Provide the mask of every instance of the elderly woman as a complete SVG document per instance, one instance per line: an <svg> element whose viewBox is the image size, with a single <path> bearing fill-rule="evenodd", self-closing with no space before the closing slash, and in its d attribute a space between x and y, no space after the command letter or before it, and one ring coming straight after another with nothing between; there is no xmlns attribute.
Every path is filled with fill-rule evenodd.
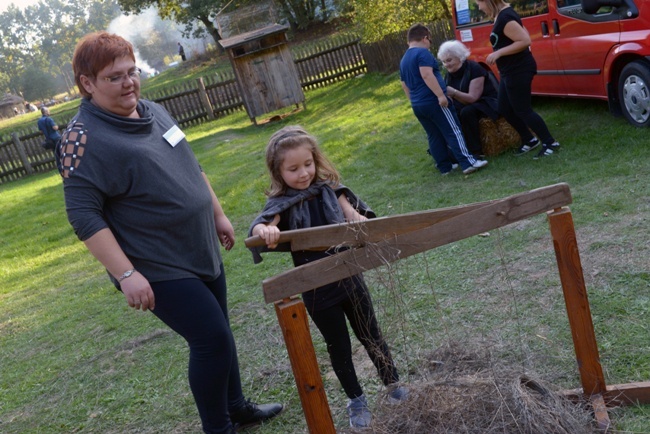
<svg viewBox="0 0 650 434"><path fill-rule="evenodd" d="M445 79L447 86L447 94L452 100L459 115L461 125L468 149L477 158L483 154L481 146L479 124L480 118L489 117L496 121L499 116L497 110L498 104L497 91L489 77L489 73L477 63L468 59L471 51L458 40L449 40L440 45L438 52L438 57L443 64L447 71Z"/></svg>
<svg viewBox="0 0 650 434"><path fill-rule="evenodd" d="M220 253L219 242L229 251L235 243L234 230L176 121L159 105L140 98L140 69L136 66L133 46L119 35L100 32L87 35L77 45L72 59L76 83L83 96L78 112L66 129L57 148L68 218L77 236L106 269L112 282L123 294L129 307L150 311L187 341L189 346L189 381L205 433L234 433L237 426L257 423L273 417L283 409L281 404L256 405L243 397L236 350L228 318L225 275Z"/></svg>

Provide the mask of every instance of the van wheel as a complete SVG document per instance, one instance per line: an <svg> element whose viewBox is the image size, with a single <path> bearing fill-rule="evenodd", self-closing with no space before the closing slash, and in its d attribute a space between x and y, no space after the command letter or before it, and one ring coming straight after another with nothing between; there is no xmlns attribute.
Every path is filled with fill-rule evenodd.
<svg viewBox="0 0 650 434"><path fill-rule="evenodd" d="M645 127L650 126L650 64L643 61L634 61L624 67L620 76L619 81L618 89L622 111L627 120L633 125L639 127Z"/></svg>

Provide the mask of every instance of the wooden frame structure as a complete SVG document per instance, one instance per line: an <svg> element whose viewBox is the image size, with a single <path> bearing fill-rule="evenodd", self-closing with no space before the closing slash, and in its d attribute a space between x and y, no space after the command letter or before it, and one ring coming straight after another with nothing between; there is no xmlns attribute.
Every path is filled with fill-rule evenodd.
<svg viewBox="0 0 650 434"><path fill-rule="evenodd" d="M582 388L565 393L570 397L586 397L591 402L596 420L600 429L607 429L610 425L607 406L637 403L650 403L650 382L606 385L600 361L571 212L566 206L572 202L569 185L561 183L496 200L449 208L385 217L366 221L282 232L279 243L290 242L292 250L323 250L332 246L345 245L353 247L338 254L287 271L264 280L262 285L266 303L274 303L280 326L282 330L309 432L313 434L335 434L335 429L319 370L304 305L296 295L309 290L386 264L394 261L497 228L546 212L548 219L575 350ZM246 239L246 247L265 245L259 237Z"/></svg>

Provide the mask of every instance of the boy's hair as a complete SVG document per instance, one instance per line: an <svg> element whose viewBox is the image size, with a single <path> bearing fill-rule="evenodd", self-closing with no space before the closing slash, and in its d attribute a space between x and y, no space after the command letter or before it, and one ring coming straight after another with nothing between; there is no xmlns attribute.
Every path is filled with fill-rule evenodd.
<svg viewBox="0 0 650 434"><path fill-rule="evenodd" d="M424 25L420 23L416 23L410 27L407 33L407 42L417 41L421 41L426 37L430 37L431 33L429 29Z"/></svg>
<svg viewBox="0 0 650 434"><path fill-rule="evenodd" d="M91 96L82 84L80 78L83 75L91 79L97 79L97 73L121 57L128 57L135 62L135 56L132 44L120 36L103 31L89 34L83 37L77 44L73 57L72 64L76 83L80 93L85 97L90 98Z"/></svg>
<svg viewBox="0 0 650 434"><path fill-rule="evenodd" d="M301 146L308 146L313 156L316 172L315 177L315 181L326 181L333 186L338 186L340 182L340 175L332 164L322 152L317 142L315 137L306 132L301 126L297 125L284 127L272 135L266 147L266 162L271 180L270 188L265 193L270 197L280 196L286 193L288 187L284 181L281 174L281 166L284 160L284 154L289 150L295 149Z"/></svg>

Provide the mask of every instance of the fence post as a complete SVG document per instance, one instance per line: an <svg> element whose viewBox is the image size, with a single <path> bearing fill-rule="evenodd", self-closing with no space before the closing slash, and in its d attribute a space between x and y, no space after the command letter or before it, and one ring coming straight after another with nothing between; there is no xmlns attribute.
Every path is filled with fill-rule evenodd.
<svg viewBox="0 0 650 434"><path fill-rule="evenodd" d="M12 132L11 137L12 135L12 140L16 148L23 166L25 169L28 175L33 175L34 171L28 159L25 149L16 132Z"/></svg>
<svg viewBox="0 0 650 434"><path fill-rule="evenodd" d="M215 120L216 118L214 112L204 85L203 77L197 78L199 98L200 98L202 105L204 109L207 113L209 120Z"/></svg>

